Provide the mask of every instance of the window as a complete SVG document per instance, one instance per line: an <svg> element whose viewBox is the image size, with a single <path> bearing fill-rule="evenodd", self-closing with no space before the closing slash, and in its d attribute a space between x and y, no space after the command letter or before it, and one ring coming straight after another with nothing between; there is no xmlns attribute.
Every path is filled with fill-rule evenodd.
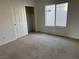
<svg viewBox="0 0 79 59"><path fill-rule="evenodd" d="M69 4L65 3L61 3L63 4L57 4L56 7L56 26L64 26L65 28L67 21L67 5Z"/></svg>
<svg viewBox="0 0 79 59"><path fill-rule="evenodd" d="M48 26L55 26L54 21L55 23L55 5L49 5L45 7L45 25Z"/></svg>
<svg viewBox="0 0 79 59"><path fill-rule="evenodd" d="M59 4L49 5L45 6L45 26L61 26L66 27L67 23L67 15L68 7L68 3L61 3L63 4Z"/></svg>

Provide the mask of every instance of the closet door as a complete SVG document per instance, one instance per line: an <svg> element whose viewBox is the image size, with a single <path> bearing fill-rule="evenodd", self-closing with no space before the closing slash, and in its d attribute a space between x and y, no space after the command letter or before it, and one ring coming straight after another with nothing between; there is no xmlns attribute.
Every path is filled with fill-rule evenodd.
<svg viewBox="0 0 79 59"><path fill-rule="evenodd" d="M17 38L24 36L28 34L27 23L26 16L25 7L18 7L20 8L16 7L14 9L13 7L14 15L14 19L15 17L14 21L14 25L16 37Z"/></svg>

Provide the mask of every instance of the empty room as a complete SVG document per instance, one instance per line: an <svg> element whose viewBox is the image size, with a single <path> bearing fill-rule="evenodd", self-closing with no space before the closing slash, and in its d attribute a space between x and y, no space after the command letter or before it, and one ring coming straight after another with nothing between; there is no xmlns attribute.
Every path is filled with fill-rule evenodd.
<svg viewBox="0 0 79 59"><path fill-rule="evenodd" d="M0 0L0 59L79 59L79 0Z"/></svg>

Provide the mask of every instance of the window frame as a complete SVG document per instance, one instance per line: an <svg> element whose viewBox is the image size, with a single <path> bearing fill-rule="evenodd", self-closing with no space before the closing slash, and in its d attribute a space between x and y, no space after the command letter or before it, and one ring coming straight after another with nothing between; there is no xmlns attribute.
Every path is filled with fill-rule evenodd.
<svg viewBox="0 0 79 59"><path fill-rule="evenodd" d="M54 21L55 25L55 26L46 26L46 25L45 23L45 27L54 27L65 28L67 27L68 19L68 10L69 3L67 2L63 2L65 3L62 3L50 4L51 5L55 5L55 23ZM56 6L58 4L64 4L67 3L68 4L67 7L67 15L66 26L56 26L56 9L57 9ZM45 5L45 6L49 6L50 5ZM45 11L45 13L46 13L46 12ZM46 22L46 19L45 20Z"/></svg>

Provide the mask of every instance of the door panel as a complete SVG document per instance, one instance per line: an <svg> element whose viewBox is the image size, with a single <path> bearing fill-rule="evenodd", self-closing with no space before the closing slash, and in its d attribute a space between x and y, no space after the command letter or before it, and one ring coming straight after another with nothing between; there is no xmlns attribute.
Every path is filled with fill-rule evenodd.
<svg viewBox="0 0 79 59"><path fill-rule="evenodd" d="M14 18L14 22L13 20L14 24L14 25L16 37L17 38L21 37L27 34L28 34L27 23L25 10L25 7L21 7L17 8L19 7L14 7L13 10Z"/></svg>

